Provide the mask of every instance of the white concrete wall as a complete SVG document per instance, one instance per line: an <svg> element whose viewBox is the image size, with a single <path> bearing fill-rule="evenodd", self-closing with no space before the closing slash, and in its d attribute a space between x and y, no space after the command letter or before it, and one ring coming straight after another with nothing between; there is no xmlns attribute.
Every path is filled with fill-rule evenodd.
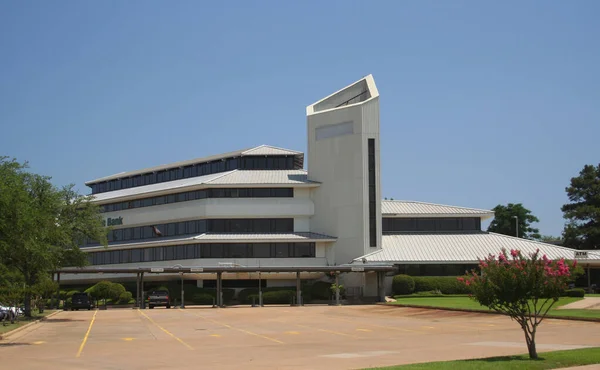
<svg viewBox="0 0 600 370"><path fill-rule="evenodd" d="M333 255L336 264L350 263L353 259L381 248L381 191L380 180L379 99L377 95L367 102L307 115L308 155L308 178L322 183L320 187L313 189L311 193L314 204L314 215L311 219L310 225L311 231L338 237ZM375 138L376 160L376 195L377 247L371 248L369 241L368 162L368 138ZM352 122L352 133L345 132L341 135L318 140L315 133L318 128Z"/></svg>
<svg viewBox="0 0 600 370"><path fill-rule="evenodd" d="M166 222L174 222L206 218L258 218L293 217L298 219L299 225L296 231L308 231L308 218L314 214L314 203L307 195L309 189L301 189L300 196L292 198L211 198L146 207L103 213L104 219L123 217L123 224L112 228L131 227Z"/></svg>

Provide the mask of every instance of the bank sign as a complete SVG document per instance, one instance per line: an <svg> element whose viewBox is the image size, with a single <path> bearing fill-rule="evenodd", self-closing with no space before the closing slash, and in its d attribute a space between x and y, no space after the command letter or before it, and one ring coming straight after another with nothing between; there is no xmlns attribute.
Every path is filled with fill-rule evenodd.
<svg viewBox="0 0 600 370"><path fill-rule="evenodd" d="M123 218L121 217L117 217L119 218L108 218L104 220L103 221L103 226L109 226L122 225L123 223Z"/></svg>

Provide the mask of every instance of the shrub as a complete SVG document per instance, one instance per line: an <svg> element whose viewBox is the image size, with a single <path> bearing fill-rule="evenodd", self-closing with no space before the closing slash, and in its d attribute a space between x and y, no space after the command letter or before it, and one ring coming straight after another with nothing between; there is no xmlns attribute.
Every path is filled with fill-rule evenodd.
<svg viewBox="0 0 600 370"><path fill-rule="evenodd" d="M412 277L408 275L401 274L394 276L392 283L392 289L394 294L399 295L404 295L411 294L415 289L415 282Z"/></svg>
<svg viewBox="0 0 600 370"><path fill-rule="evenodd" d="M193 294L190 300L191 304L204 305L212 305L213 303L214 296L210 294L206 293L197 293Z"/></svg>
<svg viewBox="0 0 600 370"><path fill-rule="evenodd" d="M289 304L292 302L292 298L295 294L295 291L289 290L279 290L277 291L270 291L263 293L263 303L268 304Z"/></svg>
<svg viewBox="0 0 600 370"><path fill-rule="evenodd" d="M311 287L311 295L313 299L327 300L331 298L332 292L331 288L332 284L328 282L324 281L316 281Z"/></svg>
<svg viewBox="0 0 600 370"><path fill-rule="evenodd" d="M73 294L78 293L80 292L77 290L71 290L66 293L66 298L69 299L67 298L72 298Z"/></svg>
<svg viewBox="0 0 600 370"><path fill-rule="evenodd" d="M460 283L457 279L457 277L447 276L424 276L422 277L414 277L415 287L415 292L419 292L439 290L443 294L466 294L470 293L470 288L464 284Z"/></svg>
<svg viewBox="0 0 600 370"><path fill-rule="evenodd" d="M125 291L127 292L122 292L119 296L118 300L118 304L128 304L132 298L132 294L133 293Z"/></svg>
<svg viewBox="0 0 600 370"><path fill-rule="evenodd" d="M246 288L241 290L238 294L238 302L245 304L252 304L252 296L255 296L255 301L258 305L258 296L259 292L258 288ZM263 303L267 303L264 298L264 295L268 292L291 291L295 294L295 287L266 287L262 288L263 296ZM285 302L288 303L290 302Z"/></svg>
<svg viewBox="0 0 600 370"><path fill-rule="evenodd" d="M585 290L581 288L573 288L575 289L570 289L565 291L565 295L568 297L584 297L585 295Z"/></svg>

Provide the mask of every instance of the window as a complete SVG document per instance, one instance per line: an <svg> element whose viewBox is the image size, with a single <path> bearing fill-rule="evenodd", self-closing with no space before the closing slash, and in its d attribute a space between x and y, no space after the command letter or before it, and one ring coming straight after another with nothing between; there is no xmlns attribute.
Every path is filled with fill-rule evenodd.
<svg viewBox="0 0 600 370"><path fill-rule="evenodd" d="M376 190L376 169L375 146L375 139L368 138L368 173L369 195L369 239L371 247L377 247L377 234L376 221L377 223L376 210L377 195Z"/></svg>
<svg viewBox="0 0 600 370"><path fill-rule="evenodd" d="M161 196L145 198L132 201L107 204L102 206L101 210L104 212L118 211L124 209L128 209L173 203L177 202L190 201L198 199L211 198L266 197L293 197L293 188L217 188L213 189L202 190L172 194L165 196Z"/></svg>
<svg viewBox="0 0 600 370"><path fill-rule="evenodd" d="M289 245L286 243L277 243L275 246L275 257L278 258L285 258L289 257Z"/></svg>
<svg viewBox="0 0 600 370"><path fill-rule="evenodd" d="M293 243L294 251L294 257L314 257L314 245L311 243L295 243L294 245Z"/></svg>
<svg viewBox="0 0 600 370"><path fill-rule="evenodd" d="M248 256L248 249L246 244L228 244L227 247L228 252L228 257L231 258L247 258Z"/></svg>
<svg viewBox="0 0 600 370"><path fill-rule="evenodd" d="M252 257L255 258L270 258L271 256L271 244L267 243L258 243L252 245Z"/></svg>

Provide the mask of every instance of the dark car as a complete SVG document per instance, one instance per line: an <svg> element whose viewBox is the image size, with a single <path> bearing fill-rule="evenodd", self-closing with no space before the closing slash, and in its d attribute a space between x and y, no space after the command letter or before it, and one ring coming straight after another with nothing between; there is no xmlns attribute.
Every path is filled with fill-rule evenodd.
<svg viewBox="0 0 600 370"><path fill-rule="evenodd" d="M91 310L94 306L92 301L90 297L87 293L74 293L72 296L72 300L70 308L71 310L75 310L84 309Z"/></svg>
<svg viewBox="0 0 600 370"><path fill-rule="evenodd" d="M167 309L171 307L169 299L169 292L164 290L157 290L149 293L148 298L148 305L149 309L152 309L157 306L165 306Z"/></svg>

